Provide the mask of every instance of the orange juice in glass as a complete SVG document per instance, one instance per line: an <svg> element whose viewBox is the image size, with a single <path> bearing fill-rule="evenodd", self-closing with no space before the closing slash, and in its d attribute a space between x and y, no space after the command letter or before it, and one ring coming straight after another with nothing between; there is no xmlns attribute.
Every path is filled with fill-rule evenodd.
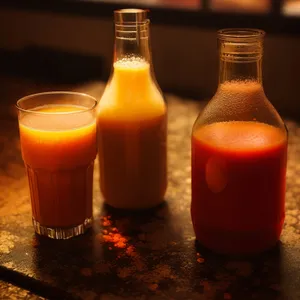
<svg viewBox="0 0 300 300"><path fill-rule="evenodd" d="M54 239L66 239L84 233L92 224L93 173L94 163L97 154L95 108L97 103L94 98L85 94L70 92L50 92L31 95L23 98L18 101L20 138L22 155L28 176L31 199L33 225L36 232Z"/></svg>

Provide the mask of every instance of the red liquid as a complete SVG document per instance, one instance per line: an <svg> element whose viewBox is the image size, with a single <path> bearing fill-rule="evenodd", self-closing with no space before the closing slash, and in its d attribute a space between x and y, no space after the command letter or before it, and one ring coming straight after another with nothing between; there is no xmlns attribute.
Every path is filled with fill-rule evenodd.
<svg viewBox="0 0 300 300"><path fill-rule="evenodd" d="M202 127L195 131L192 138L192 201L191 212L193 224L197 240L205 246L219 253L242 254L260 252L275 245L279 238L281 233L285 215L285 191L287 148L287 138L284 131L263 123L251 122L221 122Z"/></svg>

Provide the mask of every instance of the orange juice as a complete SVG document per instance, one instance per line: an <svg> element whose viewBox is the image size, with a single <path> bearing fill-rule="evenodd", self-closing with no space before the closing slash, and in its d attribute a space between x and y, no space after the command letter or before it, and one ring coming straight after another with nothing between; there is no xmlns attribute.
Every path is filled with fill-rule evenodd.
<svg viewBox="0 0 300 300"><path fill-rule="evenodd" d="M120 60L114 63L114 71L113 76L103 95L98 107L98 142L100 169L100 185L105 201L113 207L129 209L140 209L152 207L162 202L166 190L167 182L166 157L166 134L167 126L166 107L163 99L151 76L149 64L141 59L132 58Z"/></svg>
<svg viewBox="0 0 300 300"><path fill-rule="evenodd" d="M47 227L70 227L85 223L92 218L92 192L93 166L96 155L96 124L92 111L84 111L86 107L71 105L51 105L38 107L28 113L24 113L19 119L20 135L22 155L27 169L30 189L33 219L41 225Z"/></svg>

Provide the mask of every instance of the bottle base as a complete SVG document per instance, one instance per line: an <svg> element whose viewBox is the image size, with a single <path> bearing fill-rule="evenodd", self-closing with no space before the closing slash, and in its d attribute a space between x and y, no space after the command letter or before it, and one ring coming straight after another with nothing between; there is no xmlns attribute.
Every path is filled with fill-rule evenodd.
<svg viewBox="0 0 300 300"><path fill-rule="evenodd" d="M114 203L112 203L108 201L104 201L104 203L107 207L108 208L112 210L125 211L132 212L136 212L151 211L156 209L164 205L167 202L163 199L161 200L151 204L140 206L122 205Z"/></svg>
<svg viewBox="0 0 300 300"><path fill-rule="evenodd" d="M37 234L48 237L52 239L69 239L76 236L83 234L91 227L93 222L93 218L92 217L90 218L86 218L82 224L77 225L73 227L54 227L54 228L46 226L41 225L40 223L33 218L32 219L34 229Z"/></svg>
<svg viewBox="0 0 300 300"><path fill-rule="evenodd" d="M261 253L271 249L276 245L279 240L281 230L279 228L276 230L260 230L249 232L235 232L211 230L202 230L196 234L196 238L198 243L208 249L214 252L219 254L232 255L253 255Z"/></svg>

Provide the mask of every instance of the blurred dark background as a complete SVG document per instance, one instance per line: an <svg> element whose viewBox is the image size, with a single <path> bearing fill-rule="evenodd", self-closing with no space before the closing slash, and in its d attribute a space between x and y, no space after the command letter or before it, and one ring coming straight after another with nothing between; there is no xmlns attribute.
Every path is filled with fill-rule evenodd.
<svg viewBox="0 0 300 300"><path fill-rule="evenodd" d="M216 30L227 27L251 27L263 29L267 32L263 67L265 90L270 100L283 115L300 119L300 78L298 74L300 69L300 0L147 0L108 0L104 1L94 0L1 0L0 7L0 72L1 98L10 97L12 91L15 98L25 94L34 92L40 84L52 86L59 85L76 85L98 80L108 80L112 59L114 34L113 27L113 9L125 7L146 7L150 9L153 61L157 79L163 91L200 100L207 99L213 95L217 86L218 76L218 59ZM31 84L33 88L20 88L21 84ZM13 84L8 83L13 80Z"/></svg>

